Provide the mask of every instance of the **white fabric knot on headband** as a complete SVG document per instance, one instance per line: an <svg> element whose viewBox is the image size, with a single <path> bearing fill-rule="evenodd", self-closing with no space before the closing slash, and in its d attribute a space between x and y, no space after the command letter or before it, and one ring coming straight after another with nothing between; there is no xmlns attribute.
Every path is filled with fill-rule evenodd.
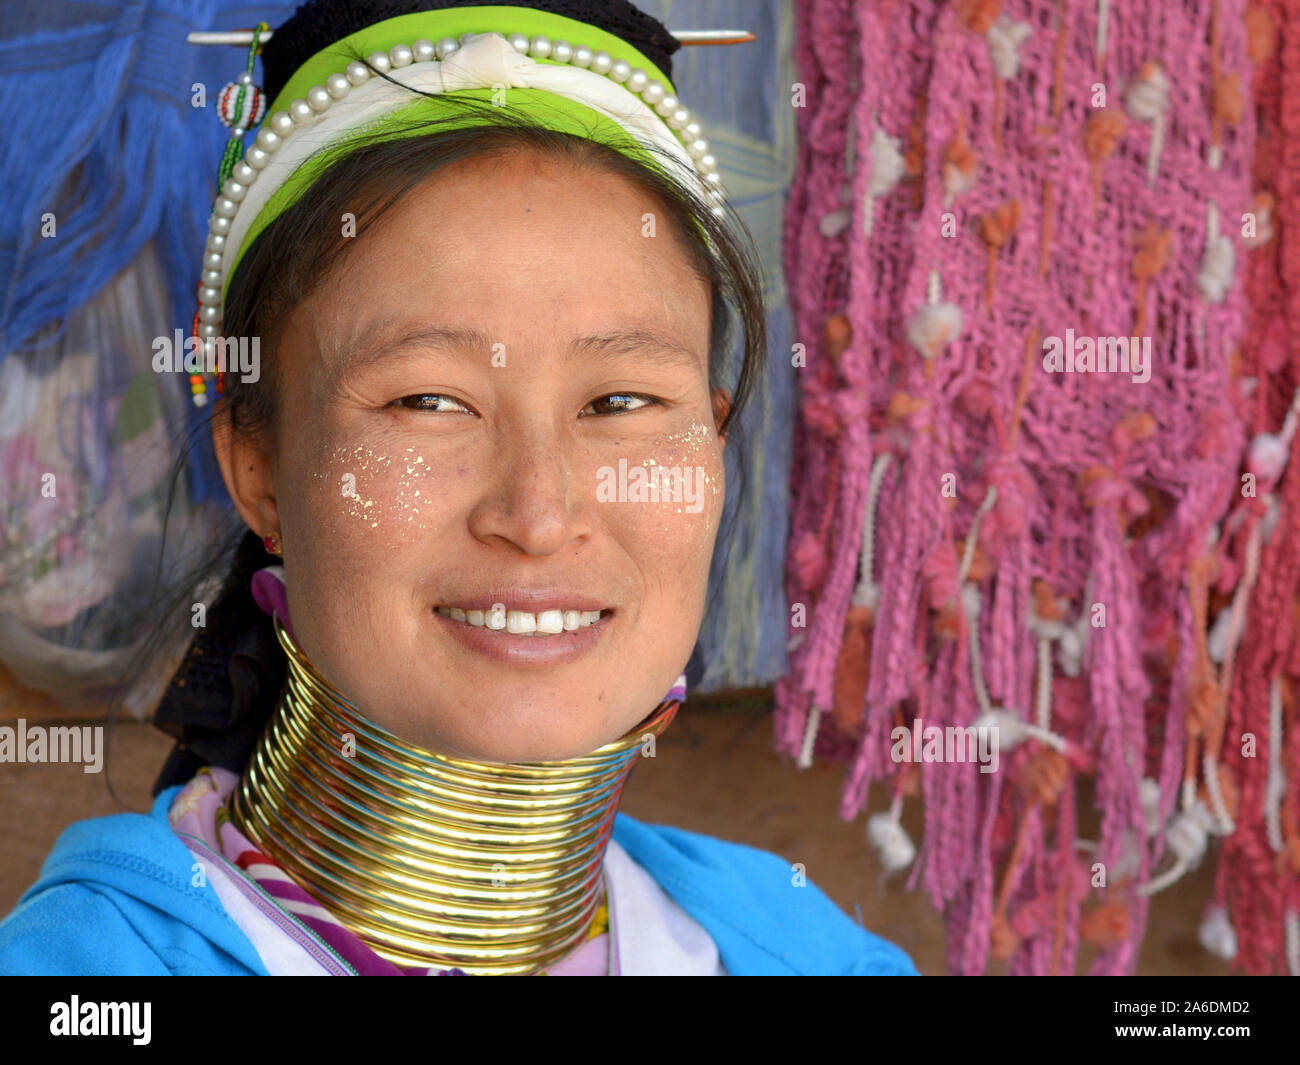
<svg viewBox="0 0 1300 1065"><path fill-rule="evenodd" d="M414 101L411 89L434 95L468 89L511 87L543 90L582 104L616 123L642 144L658 149L657 158L676 162L676 176L707 198L712 189L700 170L711 176L717 164L709 154L696 155L697 147L708 153L703 141L686 148L658 111L666 100L652 106L632 87L594 71L571 65L541 62L521 52L499 32L479 34L440 61L414 63L384 77L370 77L362 84L353 86L343 98L333 99L323 113L296 115L290 135L270 154L240 200L222 244L222 278L228 280L241 244L261 210L288 178L317 152Z"/></svg>
<svg viewBox="0 0 1300 1065"><path fill-rule="evenodd" d="M467 43L459 50L433 66L440 88L433 91L450 92L462 89L508 85L521 88L529 86L528 69L538 65L536 60L519 52L499 34L484 34Z"/></svg>

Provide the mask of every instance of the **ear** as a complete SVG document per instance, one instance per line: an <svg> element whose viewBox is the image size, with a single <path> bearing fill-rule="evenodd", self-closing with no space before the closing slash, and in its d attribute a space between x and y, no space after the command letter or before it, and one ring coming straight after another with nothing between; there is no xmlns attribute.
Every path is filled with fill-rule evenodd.
<svg viewBox="0 0 1300 1065"><path fill-rule="evenodd" d="M270 451L265 435L235 430L230 414L229 400L223 397L214 411L211 424L214 450L229 494L237 510L250 529L259 537L282 532L274 486Z"/></svg>
<svg viewBox="0 0 1300 1065"><path fill-rule="evenodd" d="M713 414L716 426L720 426L730 410L732 402L729 390L719 387L711 390ZM720 438L725 446L727 433L720 433Z"/></svg>

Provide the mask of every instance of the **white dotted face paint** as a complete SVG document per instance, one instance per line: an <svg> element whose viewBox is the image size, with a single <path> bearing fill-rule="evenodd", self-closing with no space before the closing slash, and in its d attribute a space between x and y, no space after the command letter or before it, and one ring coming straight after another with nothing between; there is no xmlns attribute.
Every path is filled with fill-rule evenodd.
<svg viewBox="0 0 1300 1065"><path fill-rule="evenodd" d="M382 520L425 531L426 527L421 516L435 501L429 486L432 469L418 448L408 447L394 455L377 452L363 444L353 447L339 446L332 451L325 468L314 473L314 478L321 481L332 481L337 488L343 515L377 529Z"/></svg>

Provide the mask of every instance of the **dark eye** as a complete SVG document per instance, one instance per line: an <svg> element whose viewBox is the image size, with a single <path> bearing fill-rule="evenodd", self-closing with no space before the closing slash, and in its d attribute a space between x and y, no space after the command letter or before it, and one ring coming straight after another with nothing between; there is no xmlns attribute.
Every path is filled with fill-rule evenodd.
<svg viewBox="0 0 1300 1065"><path fill-rule="evenodd" d="M650 405L658 405L660 401L651 396L629 393L615 393L595 399L588 407L593 407L611 400L615 401L614 409L599 413L626 413L637 410ZM637 402L639 406L628 406L627 401Z"/></svg>
<svg viewBox="0 0 1300 1065"><path fill-rule="evenodd" d="M416 394L403 397L394 403L406 409L418 411L441 412L437 404L441 401L459 406L462 410L466 410L465 406L451 397L440 394Z"/></svg>

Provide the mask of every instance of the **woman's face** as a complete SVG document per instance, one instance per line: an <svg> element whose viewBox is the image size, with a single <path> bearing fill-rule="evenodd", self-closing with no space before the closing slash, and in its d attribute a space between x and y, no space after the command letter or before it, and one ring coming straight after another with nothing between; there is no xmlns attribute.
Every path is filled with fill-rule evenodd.
<svg viewBox="0 0 1300 1065"><path fill-rule="evenodd" d="M577 757L628 732L658 703L686 665L702 622L709 568L724 499L723 439L716 432L728 400L708 388L710 287L692 272L661 207L624 178L522 151L462 161L412 191L360 237L324 282L285 319L276 350L283 385L272 445L217 430L217 449L231 494L253 531L281 533L289 608L298 642L322 674L377 723L413 744L485 761L536 761ZM594 627L552 634L514 635L446 616L441 609L471 607L514 628L585 620L603 611ZM637 492L653 482L659 501Z"/></svg>

